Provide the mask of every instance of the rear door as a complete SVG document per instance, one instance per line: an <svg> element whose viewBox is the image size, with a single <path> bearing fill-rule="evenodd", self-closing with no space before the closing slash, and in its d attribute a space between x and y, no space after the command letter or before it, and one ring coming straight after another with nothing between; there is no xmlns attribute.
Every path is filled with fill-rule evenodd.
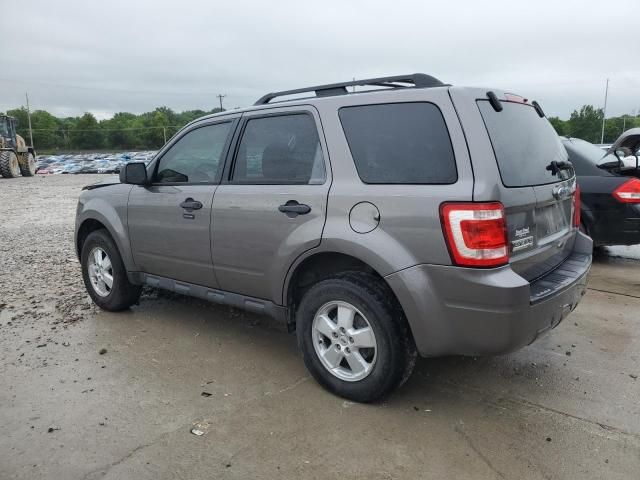
<svg viewBox="0 0 640 480"><path fill-rule="evenodd" d="M257 111L243 114L233 161L215 195L213 203L213 255L215 274L223 290L248 296L280 302L283 282L288 268L299 255L320 243L326 216L327 196L330 184L330 178L326 152L317 111L312 107L298 106Z"/></svg>
<svg viewBox="0 0 640 480"><path fill-rule="evenodd" d="M484 130L484 137L476 132L470 147L476 182L474 200L500 200L505 207L510 248L510 264L514 271L531 281L549 272L566 259L572 251L577 229L573 225L574 197L576 186L575 174L572 168L562 168L563 162L567 162L568 156L551 124L525 99L509 94L498 94L500 111L495 110L484 91L479 97L476 90L475 95L459 98L457 102L468 102L464 110L469 117L465 132L470 131L470 126L479 115L481 123L477 130Z"/></svg>

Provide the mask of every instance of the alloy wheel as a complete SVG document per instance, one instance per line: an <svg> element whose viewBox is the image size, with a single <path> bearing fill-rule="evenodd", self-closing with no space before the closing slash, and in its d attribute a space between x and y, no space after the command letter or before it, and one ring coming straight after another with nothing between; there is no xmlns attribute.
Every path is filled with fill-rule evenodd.
<svg viewBox="0 0 640 480"><path fill-rule="evenodd" d="M314 349L323 366L333 375L342 380L352 382L360 381L365 378L372 372L377 356L377 344L374 331L366 317L354 306L347 302L341 301L332 301L325 304L317 311L312 324L312 332Z"/></svg>
<svg viewBox="0 0 640 480"><path fill-rule="evenodd" d="M111 293L113 286L113 269L111 261L106 252L101 247L95 247L90 252L88 258L88 272L92 287L97 294L102 297L106 297Z"/></svg>

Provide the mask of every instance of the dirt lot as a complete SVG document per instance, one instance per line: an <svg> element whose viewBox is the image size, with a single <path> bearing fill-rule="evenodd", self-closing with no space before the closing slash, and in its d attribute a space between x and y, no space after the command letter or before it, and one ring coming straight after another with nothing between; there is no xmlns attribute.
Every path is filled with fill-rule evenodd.
<svg viewBox="0 0 640 480"><path fill-rule="evenodd" d="M40 479L283 478L366 478L371 479L464 478L638 478L640 462L640 261L600 253L594 262L588 295L572 316L548 336L515 354L494 358L452 358L420 360L410 381L387 402L376 405L356 405L326 393L307 375L293 337L264 318L178 296L149 291L131 312L110 314L94 309L84 291L71 240L78 189L100 176L61 176L0 180L0 478ZM638 256L638 248L615 250L623 255ZM201 437L189 433L196 423L204 433Z"/></svg>

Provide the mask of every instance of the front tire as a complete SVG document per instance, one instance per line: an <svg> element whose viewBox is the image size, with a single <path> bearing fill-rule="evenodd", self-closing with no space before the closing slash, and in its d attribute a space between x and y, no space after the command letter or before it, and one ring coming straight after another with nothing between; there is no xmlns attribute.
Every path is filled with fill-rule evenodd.
<svg viewBox="0 0 640 480"><path fill-rule="evenodd" d="M141 286L130 283L120 254L113 240L107 231L101 229L90 233L82 245L81 258L82 273L85 286L94 303L104 310L111 311L120 311L128 308L138 301L141 291Z"/></svg>
<svg viewBox="0 0 640 480"><path fill-rule="evenodd" d="M371 402L381 399L399 387L411 374L417 355L415 344L403 313L387 286L379 279L372 275L360 272L349 272L334 278L322 281L313 286L304 294L296 313L297 330L306 366L317 381L331 392L348 399L360 402Z"/></svg>
<svg viewBox="0 0 640 480"><path fill-rule="evenodd" d="M6 178L14 178L20 176L20 168L17 156L13 151L10 150L0 151L0 175Z"/></svg>

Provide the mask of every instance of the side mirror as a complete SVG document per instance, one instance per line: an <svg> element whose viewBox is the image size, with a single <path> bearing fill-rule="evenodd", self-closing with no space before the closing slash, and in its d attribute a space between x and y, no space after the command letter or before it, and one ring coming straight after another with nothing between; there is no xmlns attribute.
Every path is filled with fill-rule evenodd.
<svg viewBox="0 0 640 480"><path fill-rule="evenodd" d="M147 173L146 166L144 162L132 162L125 165L120 170L119 175L121 183L127 184L140 185L144 185L148 183L147 178Z"/></svg>

